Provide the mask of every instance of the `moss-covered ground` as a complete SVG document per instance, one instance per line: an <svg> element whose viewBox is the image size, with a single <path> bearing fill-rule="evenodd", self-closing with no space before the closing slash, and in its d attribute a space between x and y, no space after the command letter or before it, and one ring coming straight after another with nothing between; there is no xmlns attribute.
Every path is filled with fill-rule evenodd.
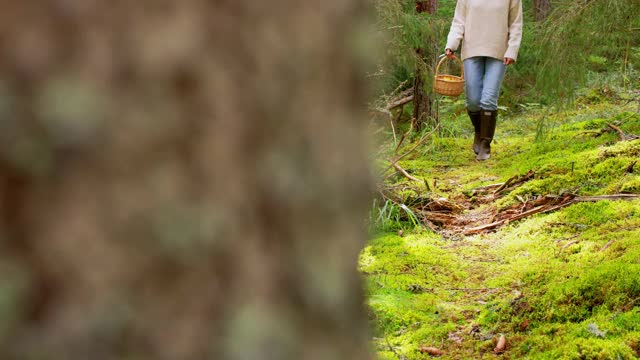
<svg viewBox="0 0 640 360"><path fill-rule="evenodd" d="M433 356L419 351L422 345L442 350L444 359L640 359L640 201L584 202L512 222L495 230L470 236L425 228L415 229L410 222L379 226L361 255L359 267L366 280L370 317L374 330L374 344L381 359L425 359ZM426 181L422 188L402 176L388 178L386 184L400 189L399 194L404 200L417 197L444 198L454 202L464 199L467 203L462 214L482 212L492 213L531 201L539 196L569 193L581 196L640 193L640 165L632 166L640 157L640 140L621 141L619 133L607 126L612 123L628 134L640 134L640 116L634 103L579 104L571 111L538 110L502 116L499 121L492 159L477 163L470 148L472 133L465 114L446 120L440 135L432 138L399 164L412 175ZM503 182L515 175L523 175L530 170L536 171L533 179L490 201L476 202L471 190L482 186ZM506 350L498 355L494 349L500 334L507 338ZM388 141L380 158L391 158L394 146L393 141ZM389 215L378 210L371 220Z"/></svg>

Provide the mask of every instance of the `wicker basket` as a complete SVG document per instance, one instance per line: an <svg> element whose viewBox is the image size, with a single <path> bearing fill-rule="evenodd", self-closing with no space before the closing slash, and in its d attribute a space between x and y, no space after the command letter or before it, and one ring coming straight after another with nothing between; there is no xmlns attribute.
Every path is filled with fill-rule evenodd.
<svg viewBox="0 0 640 360"><path fill-rule="evenodd" d="M464 68L462 62L458 57L454 56L454 59L458 61L460 65L461 71L461 76L458 76L446 74L440 74L440 68L441 66L447 58L445 55L439 62L436 69L433 87L434 91L438 94L448 96L456 97L463 93L465 80L464 79Z"/></svg>

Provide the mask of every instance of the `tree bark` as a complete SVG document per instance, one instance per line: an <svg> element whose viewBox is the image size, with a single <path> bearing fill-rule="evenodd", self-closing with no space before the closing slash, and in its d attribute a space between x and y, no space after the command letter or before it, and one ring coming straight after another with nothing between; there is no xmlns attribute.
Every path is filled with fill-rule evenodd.
<svg viewBox="0 0 640 360"><path fill-rule="evenodd" d="M425 65L427 58L424 48L420 47L420 48L415 49L416 55L416 63L414 73L414 86L413 103L414 105L413 118L416 124L416 130L419 130L427 119L431 117L432 113L433 100L428 92L425 91ZM419 14L425 12L432 14L436 12L438 8L438 0L429 0L427 1L416 1L416 12Z"/></svg>
<svg viewBox="0 0 640 360"><path fill-rule="evenodd" d="M421 13L426 12L430 14L434 14L437 11L438 7L438 0L428 0L426 1L415 1L416 9L416 13Z"/></svg>
<svg viewBox="0 0 640 360"><path fill-rule="evenodd" d="M431 114L432 100L428 93L425 90L425 76L424 51L421 47L416 50L416 62L414 74L414 82L413 86L414 90L413 99L413 118L416 125L415 129L417 130L421 129L422 125Z"/></svg>
<svg viewBox="0 0 640 360"><path fill-rule="evenodd" d="M287 0L266 3L240 0L149 0L104 2L22 0L4 3L0 18L0 189L0 222L2 290L0 352L1 359L152 359L157 360L224 359L370 359L360 277L356 270L357 256L366 238L364 222L372 186L366 153L363 66L344 40L361 25L362 1L329 0L309 3Z"/></svg>
<svg viewBox="0 0 640 360"><path fill-rule="evenodd" d="M534 0L534 8L535 18L537 21L541 21L545 19L548 15L551 9L551 0Z"/></svg>

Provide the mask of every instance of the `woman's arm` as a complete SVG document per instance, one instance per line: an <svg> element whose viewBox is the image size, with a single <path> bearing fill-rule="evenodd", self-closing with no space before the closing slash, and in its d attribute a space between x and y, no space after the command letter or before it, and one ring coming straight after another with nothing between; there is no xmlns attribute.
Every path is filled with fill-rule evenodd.
<svg viewBox="0 0 640 360"><path fill-rule="evenodd" d="M523 21L522 8L522 4L521 0L511 0L509 15L509 30L508 47L506 52L504 56L506 60L507 59L512 59L514 62L517 58L522 38Z"/></svg>
<svg viewBox="0 0 640 360"><path fill-rule="evenodd" d="M458 0L457 3L454 16L448 37L446 48L455 51L459 48L461 42L464 36L465 30L466 8L466 0Z"/></svg>

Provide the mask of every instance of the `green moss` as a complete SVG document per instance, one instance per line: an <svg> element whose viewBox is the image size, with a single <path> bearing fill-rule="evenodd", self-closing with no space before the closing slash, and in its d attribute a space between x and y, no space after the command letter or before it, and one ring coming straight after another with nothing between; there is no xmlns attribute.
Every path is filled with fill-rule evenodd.
<svg viewBox="0 0 640 360"><path fill-rule="evenodd" d="M588 226L601 225L613 220L620 214L616 206L620 202L614 202L600 201L602 202L584 203L578 203L568 208L562 212L561 220L563 220L569 223L580 224L585 227Z"/></svg>
<svg viewBox="0 0 640 360"><path fill-rule="evenodd" d="M623 181L618 185L619 191L619 192L624 193L631 193L640 194L640 176L636 175L632 176L630 176L623 178Z"/></svg>
<svg viewBox="0 0 640 360"><path fill-rule="evenodd" d="M624 157L636 158L640 157L640 139L637 140L620 142L613 145L603 150L600 154L600 158L607 159L605 158L625 156Z"/></svg>
<svg viewBox="0 0 640 360"><path fill-rule="evenodd" d="M509 342L508 351L499 357L517 359L640 359L640 242L640 201L631 201L607 201L578 203L555 212L535 215L509 224L493 233L445 238L431 232L413 233L408 236L384 235L372 239L360 256L360 269L365 274L370 313L376 336L390 341L400 354L408 359L425 359L417 350L421 344L439 347L445 351L444 359L500 358L492 352L498 335L504 332ZM423 201L429 196L463 199L476 187L502 182L533 169L536 177L487 204L479 206L473 211L495 211L544 195L568 192L583 196L620 193L640 193L640 175L625 171L640 155L640 141L620 141L618 133L601 131L614 122L627 133L640 133L640 116L619 109L607 102L563 113L546 113L548 124L542 140L535 141L536 122L542 113L501 120L492 159L476 163L470 150L470 132L461 138L436 137L400 164L408 171L429 181L431 191L413 188L399 192L405 201ZM378 350L381 357L398 358L385 345ZM469 127L464 116L453 118L458 129ZM605 335L594 335L594 328Z"/></svg>

